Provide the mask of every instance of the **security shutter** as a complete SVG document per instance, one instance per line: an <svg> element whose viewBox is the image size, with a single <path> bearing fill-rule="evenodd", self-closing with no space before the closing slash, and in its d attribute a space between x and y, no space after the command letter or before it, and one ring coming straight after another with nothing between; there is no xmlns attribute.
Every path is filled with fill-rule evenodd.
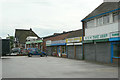
<svg viewBox="0 0 120 80"><path fill-rule="evenodd" d="M74 59L74 46L67 46L67 50L68 58Z"/></svg>
<svg viewBox="0 0 120 80"><path fill-rule="evenodd" d="M78 45L80 46L76 46L76 59L82 59L82 45Z"/></svg>
<svg viewBox="0 0 120 80"><path fill-rule="evenodd" d="M96 44L90 43L88 44L84 44L84 56L85 60L94 61L95 61L95 53L97 52L95 50L96 46L95 48Z"/></svg>
<svg viewBox="0 0 120 80"><path fill-rule="evenodd" d="M111 59L111 47L109 42L103 42L105 43L101 42L103 43L96 43L96 60L97 62L110 63Z"/></svg>

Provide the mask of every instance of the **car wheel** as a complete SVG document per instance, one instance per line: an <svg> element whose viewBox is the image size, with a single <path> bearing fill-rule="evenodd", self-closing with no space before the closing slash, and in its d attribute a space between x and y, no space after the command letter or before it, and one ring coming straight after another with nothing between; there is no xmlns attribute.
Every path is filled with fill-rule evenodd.
<svg viewBox="0 0 120 80"><path fill-rule="evenodd" d="M32 57L32 54L28 54L28 57Z"/></svg>

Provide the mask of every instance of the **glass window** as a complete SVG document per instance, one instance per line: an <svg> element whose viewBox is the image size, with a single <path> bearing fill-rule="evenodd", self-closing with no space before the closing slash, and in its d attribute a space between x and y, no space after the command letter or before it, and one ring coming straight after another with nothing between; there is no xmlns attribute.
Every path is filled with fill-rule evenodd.
<svg viewBox="0 0 120 80"><path fill-rule="evenodd" d="M94 24L94 20L91 20L87 22L87 28L91 28L95 26Z"/></svg>
<svg viewBox="0 0 120 80"><path fill-rule="evenodd" d="M118 12L114 13L113 14L113 20L114 22L118 21Z"/></svg>
<svg viewBox="0 0 120 80"><path fill-rule="evenodd" d="M109 15L107 15L103 17L103 24L105 24L109 23Z"/></svg>
<svg viewBox="0 0 120 80"><path fill-rule="evenodd" d="M113 48L114 57L120 57L120 44L115 44L114 43Z"/></svg>
<svg viewBox="0 0 120 80"><path fill-rule="evenodd" d="M65 52L65 46L62 46L62 54L65 54L66 50Z"/></svg>
<svg viewBox="0 0 120 80"><path fill-rule="evenodd" d="M103 17L99 17L101 18L98 18L96 22L97 26L99 26L103 24Z"/></svg>

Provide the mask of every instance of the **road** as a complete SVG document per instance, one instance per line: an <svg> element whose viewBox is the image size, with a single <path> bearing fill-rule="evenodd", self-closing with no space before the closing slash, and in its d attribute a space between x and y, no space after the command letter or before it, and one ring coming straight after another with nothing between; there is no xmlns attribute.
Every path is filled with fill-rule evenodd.
<svg viewBox="0 0 120 80"><path fill-rule="evenodd" d="M80 60L76 60L64 58L50 57L35 57L19 56L13 57L7 57L2 59L2 77L5 78L117 78L118 76L118 67L107 65L93 63Z"/></svg>

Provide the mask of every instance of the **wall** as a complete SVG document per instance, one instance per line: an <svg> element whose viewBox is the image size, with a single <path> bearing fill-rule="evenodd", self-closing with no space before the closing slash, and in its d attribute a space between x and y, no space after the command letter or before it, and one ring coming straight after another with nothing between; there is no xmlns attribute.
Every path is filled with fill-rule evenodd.
<svg viewBox="0 0 120 80"><path fill-rule="evenodd" d="M112 23L110 24L97 27L86 29L85 30L85 36L95 35L108 33L113 32L119 31L118 30L118 23L116 22L117 23Z"/></svg>

